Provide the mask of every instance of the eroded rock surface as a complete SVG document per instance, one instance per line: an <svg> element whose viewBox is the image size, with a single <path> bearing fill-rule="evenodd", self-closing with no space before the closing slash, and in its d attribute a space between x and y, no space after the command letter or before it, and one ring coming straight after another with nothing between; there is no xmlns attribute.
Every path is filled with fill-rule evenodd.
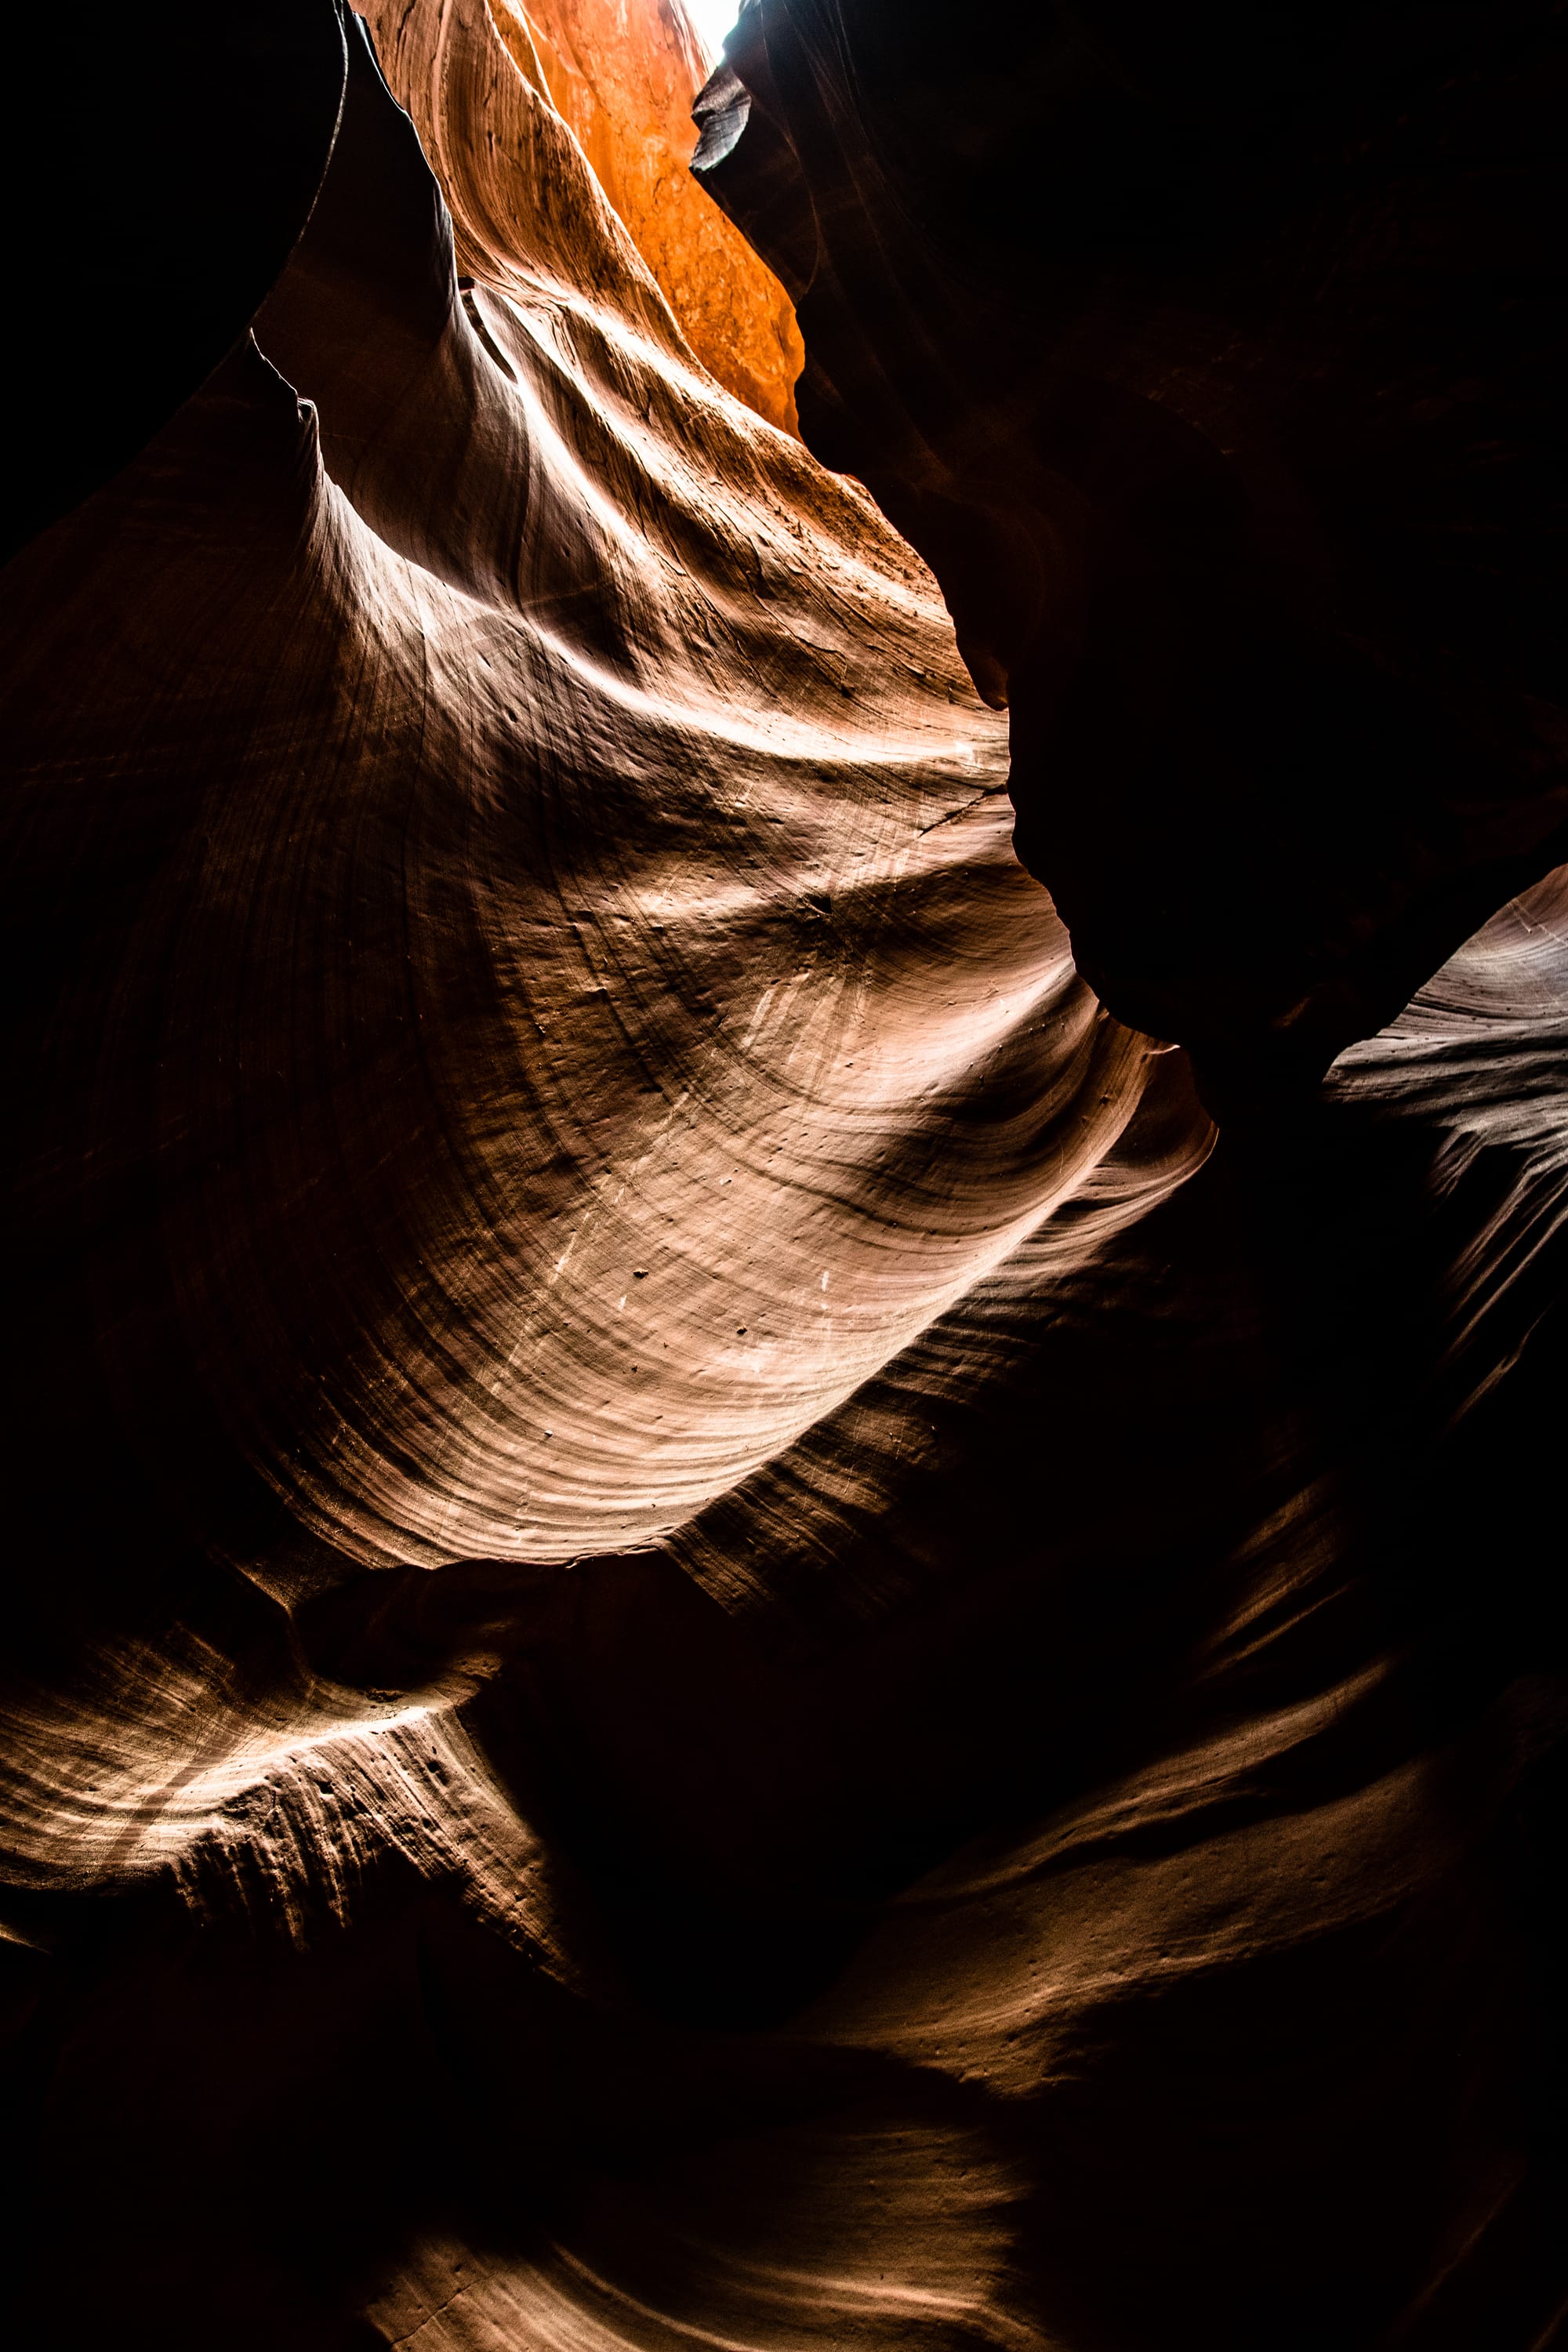
<svg viewBox="0 0 1568 2352"><path fill-rule="evenodd" d="M690 107L708 72L693 26L676 0L495 0L494 21L521 72L543 90L580 141L600 185L633 236L698 356L722 384L774 424L795 430L794 387L804 356L788 295L751 247L693 184L687 170L695 141Z"/></svg>
<svg viewBox="0 0 1568 2352"><path fill-rule="evenodd" d="M869 502L709 378L568 130L474 0L389 0L348 32L343 115L310 222L243 344L130 466L3 573L9 920L19 938L8 1491L15 1497L0 1786L8 2080L26 2159L11 2305L27 2344L581 2352L1001 2346L1094 2352L1546 2346L1562 2297L1562 1614L1548 1550L1559 1501L1568 900L1551 877L1498 913L1316 1097L1213 1134L1188 1067L1095 1000L1046 896L1012 858L1003 723L973 693L931 577Z"/></svg>
<svg viewBox="0 0 1568 2352"><path fill-rule="evenodd" d="M752 0L697 110L706 131L694 168L795 296L807 353L799 412L809 446L862 478L936 569L981 690L1010 707L1018 850L1068 920L1079 965L1120 1016L1196 1050L1208 1099L1228 1108L1319 1076L1343 1045L1378 1031L1484 918L1565 856L1563 316L1564 40L1559 7L1289 7L994 6L976 39L931 0Z"/></svg>

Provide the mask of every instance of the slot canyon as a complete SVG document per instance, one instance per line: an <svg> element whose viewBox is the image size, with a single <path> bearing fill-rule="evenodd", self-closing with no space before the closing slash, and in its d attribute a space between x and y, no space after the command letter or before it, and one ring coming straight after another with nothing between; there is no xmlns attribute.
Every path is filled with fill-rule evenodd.
<svg viewBox="0 0 1568 2352"><path fill-rule="evenodd" d="M1568 2344L1568 1688L1563 1614L1568 914L1563 265L1568 27L1555 0L1196 1L746 0L722 45L671 0L167 0L37 13L8 135L13 332L0 629L12 1057L7 1636L0 1731L7 2341L51 2352L1547 2352Z"/></svg>

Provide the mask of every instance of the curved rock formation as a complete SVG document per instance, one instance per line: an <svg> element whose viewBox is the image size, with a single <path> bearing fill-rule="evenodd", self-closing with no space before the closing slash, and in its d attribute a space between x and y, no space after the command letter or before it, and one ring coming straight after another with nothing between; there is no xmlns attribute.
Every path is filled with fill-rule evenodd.
<svg viewBox="0 0 1568 2352"><path fill-rule="evenodd" d="M495 0L494 21L521 72L547 96L582 143L598 183L628 229L700 361L727 388L775 425L795 430L794 388L804 357L791 304L777 280L730 224L694 187L687 170L693 144L690 108L707 72L699 44L679 0Z"/></svg>
<svg viewBox="0 0 1568 2352"><path fill-rule="evenodd" d="M1100 1012L1006 844L999 734L963 684L926 580L867 503L710 390L555 116L518 78L484 21L443 20L438 78L416 13L387 55L446 173L462 273L416 141L361 59L323 196L248 350L94 514L17 566L13 738L34 786L16 858L47 941L70 937L59 887L125 898L130 959L76 982L80 1051L150 1020L91 1087L57 1098L56 1164L93 1167L89 1141L122 1134L175 1279L120 1322L111 1381L133 1413L194 1379L260 1477L333 1547L365 1564L610 1550L671 1525L763 1463L873 1371L1098 1170L1138 1108L1151 1051ZM151 893L93 793L123 765L129 710L163 815ZM79 1250L125 1250L117 1182L86 1176ZM183 652L150 690L145 641L159 627ZM154 995L143 974L172 958L200 982ZM122 1278L142 1292L145 1236Z"/></svg>
<svg viewBox="0 0 1568 2352"><path fill-rule="evenodd" d="M863 479L937 571L981 691L1011 708L1018 853L1051 889L1083 971L1119 1016L1198 1051L1209 1099L1235 1110L1280 1084L1314 1083L1344 1044L1376 1032L1485 918L1568 852L1562 631L1564 499L1563 248L1564 39L1557 6L1254 8L1004 5L988 12L984 41L956 43L935 0L752 0L701 101L697 173L775 268L796 300L808 354L799 408L809 446Z"/></svg>
<svg viewBox="0 0 1568 2352"><path fill-rule="evenodd" d="M341 121L310 219L240 345L118 475L0 574L16 1041L8 1634L0 1781L7 2077L27 2155L10 2313L26 2344L577 2352L1003 2346L1076 2352L1548 2346L1562 2297L1562 1612L1541 1545L1558 1502L1568 898L1550 877L1494 917L1315 1097L1213 1135L1187 1061L1111 1017L1073 968L1063 927L1009 851L1003 726L969 687L931 577L868 499L709 377L569 131L475 0L382 0L348 35Z"/></svg>
<svg viewBox="0 0 1568 2352"><path fill-rule="evenodd" d="M0 498L0 562L115 474L199 386L243 331L287 258L314 201L332 145L345 84L342 25L322 0L275 0L215 12L198 0L164 0L155 15L79 9L39 13L16 57L16 97L0 164L6 215L18 234L16 344L3 387L5 446L15 454Z"/></svg>

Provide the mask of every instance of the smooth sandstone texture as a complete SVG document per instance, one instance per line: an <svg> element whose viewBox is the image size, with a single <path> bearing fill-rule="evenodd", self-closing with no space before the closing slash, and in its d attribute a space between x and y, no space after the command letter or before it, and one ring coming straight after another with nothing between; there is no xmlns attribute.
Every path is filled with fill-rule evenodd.
<svg viewBox="0 0 1568 2352"><path fill-rule="evenodd" d="M1180 12L1123 0L989 8L984 40L956 42L939 0L752 0L697 110L706 133L693 167L795 298L806 350L799 413L809 446L861 478L936 570L980 690L1010 709L1017 848L1068 921L1079 966L1119 1016L1194 1050L1206 1099L1226 1112L1317 1080L1345 1045L1380 1030L1487 916L1568 856L1563 551L1568 520L1563 246L1568 47L1555 5L1251 6L1218 0Z"/></svg>
<svg viewBox="0 0 1568 2352"><path fill-rule="evenodd" d="M805 358L789 299L766 265L692 183L687 169L696 140L690 107L709 71L696 34L678 0L494 0L495 25L524 76L541 89L578 138L602 189L627 227L699 358L721 383L772 423L795 431L794 385Z"/></svg>
<svg viewBox="0 0 1568 2352"><path fill-rule="evenodd" d="M610 1550L676 1523L768 1459L858 1385L1100 1169L1133 1117L1154 1064L1149 1045L1102 1015L1008 844L1001 733L965 685L928 578L868 503L707 383L562 125L481 24L445 23L437 79L420 15L386 48L450 192L458 265L416 141L360 67L330 182L298 255L226 377L82 530L37 550L16 585L27 633L16 658L12 737L34 772L18 864L47 892L68 835L90 857L97 779L137 773L166 809L165 864L80 1032L151 1020L84 1116L135 1135L174 1280L110 1342L157 1410L159 1350L184 1358L261 1477L328 1542L367 1565ZM146 634L163 614L176 656L149 687ZM154 995L144 976L170 956L192 982ZM92 696L60 707L91 646Z"/></svg>
<svg viewBox="0 0 1568 2352"><path fill-rule="evenodd" d="M344 114L309 229L234 358L121 475L2 575L11 928L20 938L9 1483L16 1516L0 1777L8 2084L26 2158L11 2304L26 2344L586 2352L724 2347L1536 2352L1562 2306L1563 1612L1549 1552L1560 1496L1568 905L1558 876L1501 910L1313 1100L1213 1137L1186 1063L1110 1018L1074 971L1051 904L1010 856L1002 729L970 689L929 576L868 501L707 376L574 140L475 0L391 0L368 19L393 100L352 22Z"/></svg>

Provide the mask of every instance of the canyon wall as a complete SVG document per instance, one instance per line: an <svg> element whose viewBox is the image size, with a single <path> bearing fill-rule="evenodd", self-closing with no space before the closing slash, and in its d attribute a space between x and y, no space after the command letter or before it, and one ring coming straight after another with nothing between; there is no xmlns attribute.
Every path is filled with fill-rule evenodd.
<svg viewBox="0 0 1568 2352"><path fill-rule="evenodd" d="M599 184L627 227L701 362L723 385L775 425L795 430L794 385L804 358L789 298L762 259L692 183L687 168L697 140L690 109L707 71L697 37L679 0L494 0L496 26L521 70L543 91L579 140Z"/></svg>
<svg viewBox="0 0 1568 2352"><path fill-rule="evenodd" d="M563 116L479 0L377 0L362 23L323 5L291 83L322 153L255 184L250 255L278 249L269 291L239 270L203 302L250 304L247 333L156 383L163 413L116 468L66 481L2 573L7 918L14 940L6 1664L0 1694L0 1979L15 2136L26 2156L4 2277L18 2341L290 2352L1047 2347L1049 2352L1541 2351L1563 2309L1563 1616L1556 1570L1567 1188L1568 901L1562 872L1530 879L1315 1086L1220 1085L1187 1054L1106 1009L1013 845L1005 723L971 684L933 577L863 490L716 383ZM180 89L182 27L151 23L146 80ZM163 249L132 188L122 249Z"/></svg>
<svg viewBox="0 0 1568 2352"><path fill-rule="evenodd" d="M1250 8L1218 0L1182 14L1121 5L992 7L981 39L957 42L936 0L752 0L702 100L696 173L776 268L797 302L807 357L798 398L807 444L863 480L937 571L979 688L1009 710L1018 854L1051 889L1082 970L1119 1016L1194 1050L1210 1103L1241 1109L1260 1092L1314 1083L1345 1044L1378 1032L1488 915L1568 855L1563 678L1564 331L1563 112L1568 62L1556 6Z"/></svg>

